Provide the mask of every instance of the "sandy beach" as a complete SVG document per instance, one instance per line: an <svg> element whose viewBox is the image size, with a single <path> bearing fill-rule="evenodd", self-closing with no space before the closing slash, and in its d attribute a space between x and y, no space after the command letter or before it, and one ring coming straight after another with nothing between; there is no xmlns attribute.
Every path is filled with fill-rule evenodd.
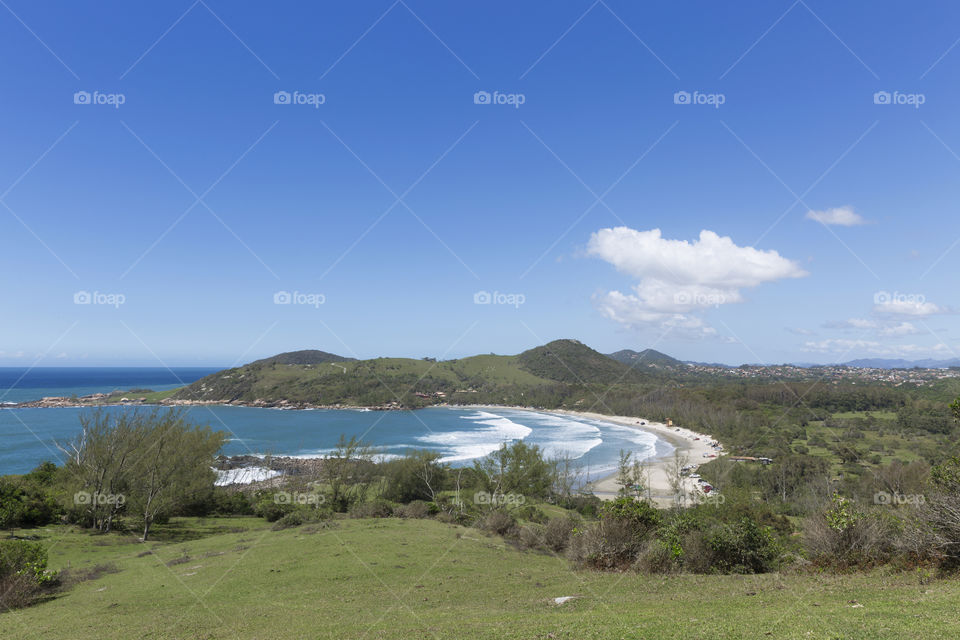
<svg viewBox="0 0 960 640"><path fill-rule="evenodd" d="M707 456L714 454L723 455L724 451L714 449L710 443L716 441L711 435L698 433L685 428L669 427L665 423L653 422L641 417L616 416L597 413L566 410L547 410L528 407L514 407L478 405L474 407L492 410L508 408L606 421L652 433L671 444L676 451L666 456L649 458L645 462L649 470L648 487L650 500L661 507L672 506L675 500L669 479L669 470L676 454L685 459L684 465L699 465L711 460ZM587 485L589 490L602 499L607 500L615 499L620 488L615 473ZM701 492L695 479L684 478L684 491L690 496Z"/></svg>

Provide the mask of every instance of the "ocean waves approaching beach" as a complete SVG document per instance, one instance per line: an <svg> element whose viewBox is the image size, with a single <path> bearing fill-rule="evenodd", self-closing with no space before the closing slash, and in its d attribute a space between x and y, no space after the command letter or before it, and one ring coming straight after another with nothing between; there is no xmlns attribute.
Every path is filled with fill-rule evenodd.
<svg viewBox="0 0 960 640"><path fill-rule="evenodd" d="M532 429L500 415L482 411L457 417L471 422L476 426L470 429L432 433L416 438L428 448L436 448L444 454L441 462L463 462L483 457L497 450L502 443L525 438L531 433Z"/></svg>
<svg viewBox="0 0 960 640"><path fill-rule="evenodd" d="M438 451L446 463L463 466L496 450L504 443L519 440L540 446L548 457L568 457L577 461L590 479L615 471L620 449L630 450L640 458L669 454L671 446L651 433L606 421L578 416L515 409L485 408L481 409L436 407L410 412L393 411L389 412L343 410L275 411L244 407L218 406L196 406L187 408L188 418L228 434L223 453L227 455L284 456L307 458L323 457L333 452L341 435L360 438L374 447L381 460L388 460L403 455L414 448ZM27 472L45 460L61 463L62 453L56 446L77 436L82 408L0 409L0 474ZM107 411L125 411L123 407L109 407Z"/></svg>

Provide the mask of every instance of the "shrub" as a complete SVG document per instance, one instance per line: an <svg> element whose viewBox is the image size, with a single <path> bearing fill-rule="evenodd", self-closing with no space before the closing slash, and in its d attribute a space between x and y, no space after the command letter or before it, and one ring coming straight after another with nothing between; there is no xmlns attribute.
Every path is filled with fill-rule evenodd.
<svg viewBox="0 0 960 640"><path fill-rule="evenodd" d="M585 517L593 518L597 516L604 502L594 494L582 494L566 497L558 500L557 505L563 508L574 511Z"/></svg>
<svg viewBox="0 0 960 640"><path fill-rule="evenodd" d="M417 519L428 518L440 511L434 503L429 503L419 500L417 500L405 505L400 505L394 511L394 515L403 518L415 518Z"/></svg>
<svg viewBox="0 0 960 640"><path fill-rule="evenodd" d="M379 499L360 503L356 503L350 506L348 513L351 518L386 518L394 515L394 511L397 505L385 500Z"/></svg>
<svg viewBox="0 0 960 640"><path fill-rule="evenodd" d="M520 527L518 534L519 543L522 548L529 549L537 549L541 547L543 543L543 527L536 524L527 524Z"/></svg>
<svg viewBox="0 0 960 640"><path fill-rule="evenodd" d="M282 503L277 501L273 493L259 495L253 509L254 515L264 518L268 522L275 522L294 510L294 505L287 503Z"/></svg>
<svg viewBox="0 0 960 640"><path fill-rule="evenodd" d="M673 549L659 539L649 540L638 557L637 568L644 572L661 574L673 572L679 570L679 566Z"/></svg>
<svg viewBox="0 0 960 640"><path fill-rule="evenodd" d="M684 546L685 541L691 548L700 548L696 536L703 526L702 520L695 509L691 509L673 515L657 532L656 538L653 543L645 546L640 565L653 572L668 572L682 570L686 561L687 551ZM699 560L693 564L699 565L703 562Z"/></svg>
<svg viewBox="0 0 960 640"><path fill-rule="evenodd" d="M567 548L574 530L580 522L571 516L550 517L543 530L543 544L549 549L555 552L559 552L563 551Z"/></svg>
<svg viewBox="0 0 960 640"><path fill-rule="evenodd" d="M28 573L32 575L39 575L46 569L47 555L46 551L41 543L14 539L12 540L0 540L0 578L17 573Z"/></svg>
<svg viewBox="0 0 960 640"><path fill-rule="evenodd" d="M11 609L26 606L33 603L45 589L57 585L59 577L57 573L47 570L47 552L41 543L21 540L1 540L0 545L0 605Z"/></svg>
<svg viewBox="0 0 960 640"><path fill-rule="evenodd" d="M634 564L644 544L643 538L637 536L635 530L629 523L615 520L601 522L589 527L575 530L569 541L567 553L568 558L577 565L598 569L624 569Z"/></svg>
<svg viewBox="0 0 960 640"><path fill-rule="evenodd" d="M857 566L865 567L883 563L889 559L893 550L890 522L877 514L869 514L859 510L845 498L835 495L829 508L805 519L803 525L803 538L804 546L811 560L818 565L844 568Z"/></svg>
<svg viewBox="0 0 960 640"><path fill-rule="evenodd" d="M645 501L640 501L627 497L622 497L607 503L603 505L600 511L601 522L609 522L614 521L625 524L632 528L638 536L642 536L661 525L662 517L658 510Z"/></svg>
<svg viewBox="0 0 960 640"><path fill-rule="evenodd" d="M548 516L540 509L532 505L526 505L517 509L513 512L516 518L538 524L543 524L548 520Z"/></svg>
<svg viewBox="0 0 960 640"><path fill-rule="evenodd" d="M177 510L177 515L203 517L208 516L253 515L255 503L244 491L235 488L215 487L208 491L203 492Z"/></svg>
<svg viewBox="0 0 960 640"><path fill-rule="evenodd" d="M512 535L516 534L516 520L507 512L500 510L495 510L480 519L477 525L480 529L502 536Z"/></svg>
<svg viewBox="0 0 960 640"><path fill-rule="evenodd" d="M713 529L707 538L710 555L710 568L725 573L762 573L774 570L782 553L782 549L768 527L762 527L752 519L743 518L737 525L722 525ZM693 570L688 564L688 569Z"/></svg>
<svg viewBox="0 0 960 640"><path fill-rule="evenodd" d="M13 574L5 577L0 577L0 610L4 611L11 610L28 606L36 602L42 592L42 588L29 575L21 574Z"/></svg>
<svg viewBox="0 0 960 640"><path fill-rule="evenodd" d="M10 478L0 477L0 529L43 526L54 522L59 515L61 511L55 498L50 494L49 489L35 482L25 481L31 476L24 476L24 480L15 480Z"/></svg>
<svg viewBox="0 0 960 640"><path fill-rule="evenodd" d="M275 531L298 526L304 524L304 517L302 511L296 510L298 511L291 511L280 518L275 522L271 528Z"/></svg>
<svg viewBox="0 0 960 640"><path fill-rule="evenodd" d="M634 565L645 545L646 538L662 523L662 515L646 501L639 501L629 497L622 497L612 501L604 503L600 509L600 520L596 525L577 531L569 540L568 556L575 564L600 569L621 569Z"/></svg>
<svg viewBox="0 0 960 640"><path fill-rule="evenodd" d="M960 565L960 457L953 457L931 469L930 478L930 490L925 502L920 509L922 519L929 533L925 536L927 544L939 555L944 568L955 569ZM960 397L951 407L956 415L960 410Z"/></svg>

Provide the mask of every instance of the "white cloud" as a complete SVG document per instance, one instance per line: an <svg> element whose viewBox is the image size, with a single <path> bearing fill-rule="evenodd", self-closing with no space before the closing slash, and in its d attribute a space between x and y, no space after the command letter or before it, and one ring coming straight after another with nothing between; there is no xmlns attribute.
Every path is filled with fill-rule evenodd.
<svg viewBox="0 0 960 640"><path fill-rule="evenodd" d="M799 328L787 327L785 330L796 335L805 336L815 336L817 333L809 329L803 328Z"/></svg>
<svg viewBox="0 0 960 640"><path fill-rule="evenodd" d="M949 313L948 309L926 301L923 297L914 295L902 296L896 294L892 297L884 298L875 296L876 303L873 309L875 313L893 315L921 317L938 314Z"/></svg>
<svg viewBox="0 0 960 640"><path fill-rule="evenodd" d="M844 206L818 211L812 210L808 211L805 218L816 221L826 225L847 226L856 226L868 223L864 218L855 212L851 206Z"/></svg>
<svg viewBox="0 0 960 640"><path fill-rule="evenodd" d="M669 329L672 336L695 339L713 337L717 332L697 316L679 313L668 313L649 309L641 298L631 295L625 295L618 291L611 291L594 297L594 302L603 316L629 327L656 326L660 327L665 331Z"/></svg>
<svg viewBox="0 0 960 640"><path fill-rule="evenodd" d="M595 297L595 302L603 315L627 326L656 326L673 329L693 337L715 336L716 332L694 313L710 308L744 301L740 289L788 278L798 278L808 275L797 263L781 256L777 252L737 246L730 237L723 237L709 230L701 231L699 239L693 242L664 239L659 229L640 231L625 227L602 229L592 234L587 247L587 254L610 263L619 271L640 280L629 294L611 291Z"/></svg>
<svg viewBox="0 0 960 640"><path fill-rule="evenodd" d="M893 345L870 340L832 339L828 339L820 341L809 341L805 343L803 350L809 352L841 354L845 357L851 357L855 353L861 355L865 353L874 356L895 357L941 355L950 352L950 348L942 343L929 347L913 344Z"/></svg>
<svg viewBox="0 0 960 640"><path fill-rule="evenodd" d="M923 333L909 322L903 321L899 322L891 321L879 322L873 319L857 318L851 318L844 321L838 321L828 322L823 325L824 328L870 333L879 337L897 337Z"/></svg>
<svg viewBox="0 0 960 640"><path fill-rule="evenodd" d="M837 329L847 329L864 330L875 329L879 326L877 322L871 319L855 318L851 318L843 321L834 321L828 322L823 325L824 328Z"/></svg>
<svg viewBox="0 0 960 640"><path fill-rule="evenodd" d="M886 337L894 337L918 334L922 332L909 322L901 322L901 323L880 328L879 335Z"/></svg>

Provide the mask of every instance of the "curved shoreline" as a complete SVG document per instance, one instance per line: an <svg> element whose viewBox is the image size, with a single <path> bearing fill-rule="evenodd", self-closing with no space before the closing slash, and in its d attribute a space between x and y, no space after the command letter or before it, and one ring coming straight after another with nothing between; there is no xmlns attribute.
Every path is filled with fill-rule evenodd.
<svg viewBox="0 0 960 640"><path fill-rule="evenodd" d="M651 433L674 448L674 452L666 455L656 455L643 460L649 472L648 483L648 495L651 501L660 506L669 506L675 503L673 490L670 485L669 470L676 455L686 459L684 464L699 465L709 460L708 455L724 455L723 449L714 450L708 443L714 441L714 437L684 428L672 427L640 417L610 415L593 412L564 409L548 409L526 406L479 404L457 404L439 403L417 409L447 408L501 410L508 409L603 421ZM103 398L80 398L48 397L40 400L6 405L2 409L57 408L111 406L141 407L213 406L295 410L406 410L413 411L418 410L392 405L373 406L333 405L294 405L289 403L193 401L183 401L150 403L141 401L115 402L95 402ZM613 474L588 483L585 489L605 500L613 500L618 494L617 473ZM700 491L695 481L685 477L683 484L684 492L690 495Z"/></svg>
<svg viewBox="0 0 960 640"><path fill-rule="evenodd" d="M453 407L462 408L519 410L604 421L648 432L669 443L675 449L671 454L647 458L644 462L649 470L648 493L651 501L661 507L675 505L675 496L670 484L669 471L675 456L688 459L683 464L700 465L712 459L707 457L712 454L717 456L724 455L724 451L715 449L708 443L716 441L712 436L677 427L669 427L665 424L638 417L609 415L600 413L560 409L541 409L530 407L499 405L446 405ZM604 500L614 500L618 493L617 474L613 473L586 485L589 491ZM687 496L701 492L694 479L684 478L682 487Z"/></svg>

